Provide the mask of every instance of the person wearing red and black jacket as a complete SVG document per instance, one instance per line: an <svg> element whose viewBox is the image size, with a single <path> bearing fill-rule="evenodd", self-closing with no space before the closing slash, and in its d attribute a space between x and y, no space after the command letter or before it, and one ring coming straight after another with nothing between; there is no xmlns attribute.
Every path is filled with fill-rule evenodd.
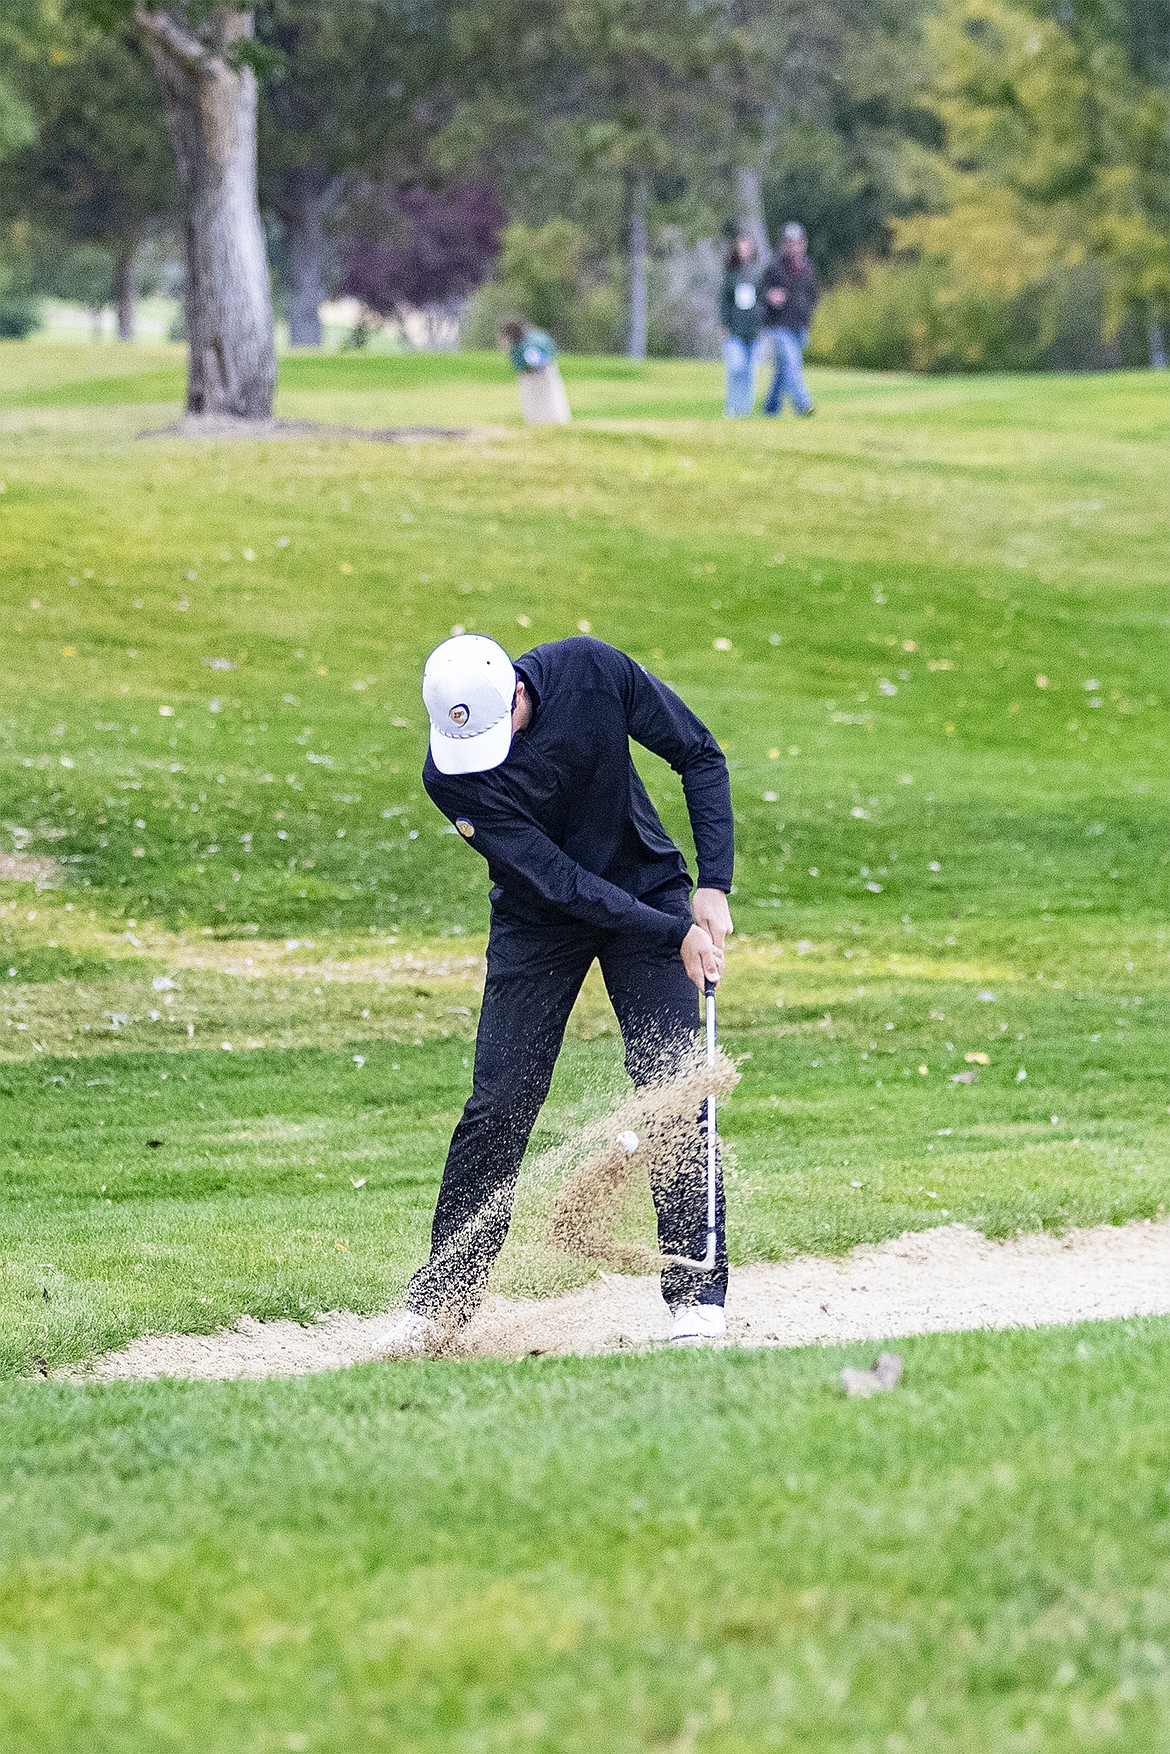
<svg viewBox="0 0 1170 1754"><path fill-rule="evenodd" d="M423 690L432 728L423 781L429 797L488 866L492 884L486 984L477 1037L472 1092L451 1142L434 1217L430 1257L408 1286L407 1312L384 1337L380 1350L386 1357L423 1356L439 1348L475 1312L508 1229L513 1190L532 1127L545 1099L571 1009L594 960L599 966L623 1035L627 1069L638 1086L666 1076L693 1045L698 1024L697 990L721 978L725 942L732 929L727 900L733 869L733 824L727 763L713 736L673 690L624 653L590 637L575 637L540 646L514 661L490 638L462 634L444 642L427 661ZM681 1128L679 1160L652 1177L661 1252L672 1259L662 1274L663 1295L675 1318L672 1339L720 1338L727 1274L721 1186L715 1271L688 1268L705 1250L705 1142L698 1116ZM693 893L685 859L664 828L630 757L631 739L667 761L681 778L698 859L698 884Z"/></svg>
<svg viewBox="0 0 1170 1754"><path fill-rule="evenodd" d="M807 252L805 228L796 222L785 224L779 247L764 272L760 284L764 333L772 347L774 366L773 381L763 404L764 415L778 415L786 396L791 398L796 414L807 417L815 411L803 377L803 356L812 319L819 297L819 285Z"/></svg>

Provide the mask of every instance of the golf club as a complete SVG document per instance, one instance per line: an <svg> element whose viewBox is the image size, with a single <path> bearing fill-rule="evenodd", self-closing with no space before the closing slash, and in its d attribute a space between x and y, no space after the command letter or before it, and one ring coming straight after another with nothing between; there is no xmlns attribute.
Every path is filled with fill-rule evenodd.
<svg viewBox="0 0 1170 1754"><path fill-rule="evenodd" d="M702 1258L674 1257L681 1264L699 1271L709 1272L715 1270L717 1249L717 1111L715 1097L713 1093L706 1098L707 1208L706 1249ZM716 984L707 980L704 991L707 1065L713 1069L716 1062Z"/></svg>

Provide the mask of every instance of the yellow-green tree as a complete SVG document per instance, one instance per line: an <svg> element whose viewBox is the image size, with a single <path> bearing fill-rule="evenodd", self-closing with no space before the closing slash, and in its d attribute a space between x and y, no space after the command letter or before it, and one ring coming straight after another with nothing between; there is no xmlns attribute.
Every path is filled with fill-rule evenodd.
<svg viewBox="0 0 1170 1754"><path fill-rule="evenodd" d="M925 100L942 127L942 149L915 155L914 169L927 199L927 211L893 223L895 246L941 268L955 298L1007 302L1091 257L1100 262L1105 278L1105 333L1115 334L1127 316L1140 310L1155 348L1170 306L1170 240L1167 233L1167 99L1164 87L1137 75L1121 43L1095 31L1077 29L1074 13L1063 22L1008 0L944 0L925 28L932 84Z"/></svg>

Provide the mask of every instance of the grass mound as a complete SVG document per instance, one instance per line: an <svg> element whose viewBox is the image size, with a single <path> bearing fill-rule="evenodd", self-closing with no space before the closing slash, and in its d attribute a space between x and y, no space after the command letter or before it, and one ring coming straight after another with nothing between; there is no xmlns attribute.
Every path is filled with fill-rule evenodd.
<svg viewBox="0 0 1170 1754"><path fill-rule="evenodd" d="M732 1261L834 1252L957 1219L989 1234L1154 1215L1167 1207L1164 402L1150 377L932 382L821 372L817 422L719 423L715 367L569 361L572 429L526 433L501 360L297 359L282 366L280 417L343 427L500 427L490 446L374 445L359 438L201 445L135 436L174 417L182 376L177 351L1 345L0 761L0 1368L9 1378L83 1359L144 1333L393 1303L421 1250L446 1140L468 1086L486 914L483 870L421 796L421 661L456 626L492 633L514 650L587 627L660 672L712 723L731 764L740 851L723 1035L743 1074L724 1121L738 1158L728 1189ZM849 1357L600 1360L357 1374L335 1383L84 1388L8 1381L0 1394L0 1453L19 1488L5 1523L0 1735L7 1749L367 1750L810 1749L1156 1753L1167 1742L1164 1322L907 1343L900 1391L859 1407L827 1396L824 1377ZM610 1107L624 1086L612 1019L590 983L533 1146L538 1157ZM638 758L670 827L686 836L673 776ZM535 1287L522 1228L500 1267L503 1289Z"/></svg>

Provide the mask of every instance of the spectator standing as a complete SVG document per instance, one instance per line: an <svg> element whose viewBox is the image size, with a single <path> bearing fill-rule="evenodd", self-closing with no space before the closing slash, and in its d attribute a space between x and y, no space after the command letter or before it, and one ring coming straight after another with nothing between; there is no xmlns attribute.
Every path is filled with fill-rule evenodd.
<svg viewBox="0 0 1170 1754"><path fill-rule="evenodd" d="M521 411L528 424L569 424L571 413L566 392L557 361L557 349L551 337L541 329L519 321L510 321L503 327L503 335L509 346L510 363L519 376Z"/></svg>
<svg viewBox="0 0 1170 1754"><path fill-rule="evenodd" d="M755 392L754 383L756 358L761 325L761 311L757 285L758 263L755 242L749 235L739 235L729 245L721 288L719 308L726 376L725 417L749 416L753 411Z"/></svg>
<svg viewBox="0 0 1170 1754"><path fill-rule="evenodd" d="M774 376L763 407L764 415L778 415L786 396L790 397L796 414L805 417L815 412L803 376L803 357L812 316L819 297L818 281L807 253L807 238L803 226L792 221L784 226L779 247L765 270L760 286L763 325L773 352Z"/></svg>

